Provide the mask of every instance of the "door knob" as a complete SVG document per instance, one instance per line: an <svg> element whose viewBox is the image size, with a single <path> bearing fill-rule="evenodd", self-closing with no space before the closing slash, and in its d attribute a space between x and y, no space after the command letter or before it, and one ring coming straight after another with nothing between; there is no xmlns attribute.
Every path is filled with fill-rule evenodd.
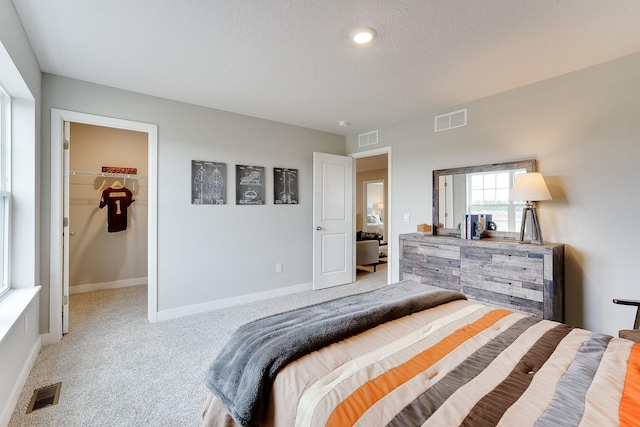
<svg viewBox="0 0 640 427"><path fill-rule="evenodd" d="M321 231L323 228L321 226L317 226L316 229L316 231Z"/></svg>
<svg viewBox="0 0 640 427"><path fill-rule="evenodd" d="M71 237L73 237L77 234L74 232L70 232L69 235Z"/></svg>

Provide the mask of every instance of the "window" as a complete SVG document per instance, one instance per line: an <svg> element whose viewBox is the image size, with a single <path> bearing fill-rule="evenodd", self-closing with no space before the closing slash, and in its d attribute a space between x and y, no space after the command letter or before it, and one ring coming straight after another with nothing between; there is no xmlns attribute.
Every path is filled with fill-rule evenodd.
<svg viewBox="0 0 640 427"><path fill-rule="evenodd" d="M521 226L523 201L508 201L509 194L516 175L527 172L524 169L495 172L468 174L467 191L468 209L466 210L472 214L492 213L492 221L496 223L498 230L505 230L511 232L519 231Z"/></svg>
<svg viewBox="0 0 640 427"><path fill-rule="evenodd" d="M11 104L9 95L0 87L0 297L8 291L9 287L9 264L8 259L9 255L10 227L10 213L11 195L9 186L10 168L10 141L11 137L10 128L10 108Z"/></svg>

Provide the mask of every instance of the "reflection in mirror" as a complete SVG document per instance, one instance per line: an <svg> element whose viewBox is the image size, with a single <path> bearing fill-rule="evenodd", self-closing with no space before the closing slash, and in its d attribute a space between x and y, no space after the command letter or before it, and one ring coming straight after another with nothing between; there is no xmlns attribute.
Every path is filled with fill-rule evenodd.
<svg viewBox="0 0 640 427"><path fill-rule="evenodd" d="M437 234L459 235L459 225L464 214L491 214L496 231L487 231L487 235L515 238L520 228L523 202L515 202L507 200L516 175L522 173L535 171L535 159L526 161L502 163L441 170L434 170L433 175L433 189L434 193L433 208L434 229Z"/></svg>
<svg viewBox="0 0 640 427"><path fill-rule="evenodd" d="M384 210L384 181L368 181L364 183L365 185L365 205L366 219L364 229L364 231L379 234L385 241L384 224L385 213Z"/></svg>
<svg viewBox="0 0 640 427"><path fill-rule="evenodd" d="M467 213L472 214L491 214L496 230L514 232L520 230L523 202L515 202L507 200L517 174L526 173L526 168L505 171L491 172L481 172L465 174L447 175L440 176L439 187L440 206L439 221L440 226L447 228L458 228L463 215Z"/></svg>

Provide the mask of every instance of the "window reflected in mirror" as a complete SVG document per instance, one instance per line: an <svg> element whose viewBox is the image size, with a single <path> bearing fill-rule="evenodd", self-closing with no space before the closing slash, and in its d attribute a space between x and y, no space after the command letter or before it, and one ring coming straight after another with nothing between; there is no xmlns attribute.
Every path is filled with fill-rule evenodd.
<svg viewBox="0 0 640 427"><path fill-rule="evenodd" d="M517 232L520 228L522 219L522 209L525 202L508 200L511 189L516 176L521 173L526 173L526 169L517 169L494 172L483 172L440 176L440 195L441 199L439 224L446 228L458 228L464 214L491 214L497 231Z"/></svg>
<svg viewBox="0 0 640 427"><path fill-rule="evenodd" d="M524 201L509 201L509 196L515 177L520 173L535 172L535 160L522 161L437 170L433 171L434 184L433 223L437 234L444 234L457 235L464 214L490 214L496 230L490 233L504 237L513 237L520 231Z"/></svg>

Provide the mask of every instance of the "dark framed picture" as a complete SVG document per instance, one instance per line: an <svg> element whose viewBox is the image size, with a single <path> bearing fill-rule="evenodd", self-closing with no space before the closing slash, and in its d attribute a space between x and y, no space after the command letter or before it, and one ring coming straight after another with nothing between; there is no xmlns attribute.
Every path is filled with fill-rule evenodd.
<svg viewBox="0 0 640 427"><path fill-rule="evenodd" d="M265 190L264 186L265 178L265 168L261 166L241 165L236 165L236 205L261 205L265 204Z"/></svg>
<svg viewBox="0 0 640 427"><path fill-rule="evenodd" d="M226 187L227 175L226 164L216 162L192 160L192 174L191 178L192 188L192 204L202 205L203 204L226 204Z"/></svg>
<svg viewBox="0 0 640 427"><path fill-rule="evenodd" d="M298 176L298 169L282 168L274 167L274 204L299 204Z"/></svg>

